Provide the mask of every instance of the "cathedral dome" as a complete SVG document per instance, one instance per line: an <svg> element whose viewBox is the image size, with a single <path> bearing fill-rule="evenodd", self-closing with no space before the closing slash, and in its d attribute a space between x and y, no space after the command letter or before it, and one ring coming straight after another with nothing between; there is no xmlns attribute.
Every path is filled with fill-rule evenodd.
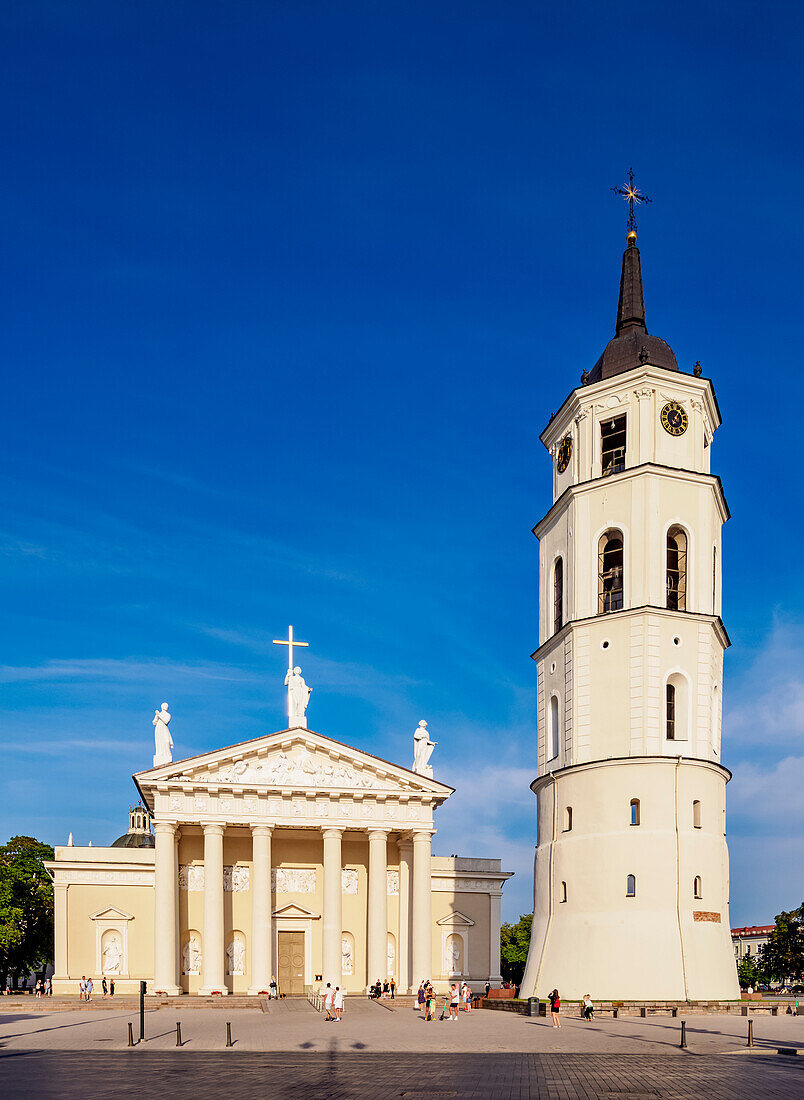
<svg viewBox="0 0 804 1100"><path fill-rule="evenodd" d="M591 383L612 377L645 364L678 371L678 365L673 351L665 341L648 333L646 325L640 254L636 244L636 231L630 230L626 249L623 255L615 336L609 342L595 365L585 380Z"/></svg>
<svg viewBox="0 0 804 1100"><path fill-rule="evenodd" d="M129 828L126 834L119 837L112 843L111 847L128 848L155 848L155 840L150 830L150 816L147 809L139 803L135 808L129 808Z"/></svg>

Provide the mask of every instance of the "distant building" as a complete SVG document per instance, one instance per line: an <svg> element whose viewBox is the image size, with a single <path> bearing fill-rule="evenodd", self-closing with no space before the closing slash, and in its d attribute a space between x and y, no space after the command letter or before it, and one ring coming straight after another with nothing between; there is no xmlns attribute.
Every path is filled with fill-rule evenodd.
<svg viewBox="0 0 804 1100"><path fill-rule="evenodd" d="M750 926L732 929L731 933L735 962L739 963L742 959L751 956L756 957L759 953L759 949L768 942L771 934L775 930L775 925L768 926Z"/></svg>

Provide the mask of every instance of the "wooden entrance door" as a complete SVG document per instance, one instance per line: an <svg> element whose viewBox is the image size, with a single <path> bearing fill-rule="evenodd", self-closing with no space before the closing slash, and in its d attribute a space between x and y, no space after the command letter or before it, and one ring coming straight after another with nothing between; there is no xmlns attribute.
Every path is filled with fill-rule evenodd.
<svg viewBox="0 0 804 1100"><path fill-rule="evenodd" d="M298 996L304 994L305 939L305 932L280 932L278 934L278 974L279 992L288 996Z"/></svg>

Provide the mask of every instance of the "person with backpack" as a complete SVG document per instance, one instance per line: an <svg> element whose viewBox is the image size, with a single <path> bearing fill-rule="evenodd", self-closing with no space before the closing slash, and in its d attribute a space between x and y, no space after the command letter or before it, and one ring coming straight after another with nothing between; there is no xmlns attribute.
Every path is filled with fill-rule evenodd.
<svg viewBox="0 0 804 1100"><path fill-rule="evenodd" d="M552 1022L552 1026L555 1028L560 1028L560 1021L559 1017L560 1007L560 996L556 987L549 995L550 1007Z"/></svg>

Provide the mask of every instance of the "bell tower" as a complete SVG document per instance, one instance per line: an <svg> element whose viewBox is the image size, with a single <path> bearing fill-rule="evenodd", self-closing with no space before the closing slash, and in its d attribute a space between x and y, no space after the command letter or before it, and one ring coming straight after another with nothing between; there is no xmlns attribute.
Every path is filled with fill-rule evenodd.
<svg viewBox="0 0 804 1100"><path fill-rule="evenodd" d="M535 653L538 691L538 775L531 786L537 797L538 833L534 872L534 921L521 995L542 997L555 986L569 999L587 993L627 999L686 1000L736 998L739 994L729 928L725 793L730 774L720 761L723 653L730 643L721 619L721 529L729 514L719 478L710 473L710 452L721 417L712 385L697 365L692 374L680 372L671 347L647 331L640 255L632 218L622 262L615 335L540 435L553 463L553 505L533 530L540 543L540 644Z"/></svg>

